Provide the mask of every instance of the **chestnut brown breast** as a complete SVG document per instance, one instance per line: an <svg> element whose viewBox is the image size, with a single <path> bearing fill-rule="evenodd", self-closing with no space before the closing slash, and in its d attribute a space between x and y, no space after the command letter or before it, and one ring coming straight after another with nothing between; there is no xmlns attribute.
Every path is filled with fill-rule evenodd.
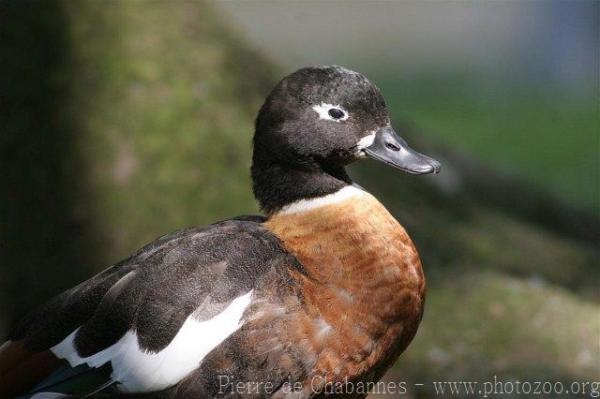
<svg viewBox="0 0 600 399"><path fill-rule="evenodd" d="M264 225L281 240L288 251L294 254L306 269L306 274L291 270L293 277L299 285L303 303L302 317L293 318L295 324L286 330L295 336L291 340L308 340L315 359L313 374L323 377L323 382L357 378L366 379L379 378L405 348L414 336L422 315L425 289L425 282L418 253L404 229L376 198L364 191L342 201L295 213L281 213L272 215Z"/></svg>

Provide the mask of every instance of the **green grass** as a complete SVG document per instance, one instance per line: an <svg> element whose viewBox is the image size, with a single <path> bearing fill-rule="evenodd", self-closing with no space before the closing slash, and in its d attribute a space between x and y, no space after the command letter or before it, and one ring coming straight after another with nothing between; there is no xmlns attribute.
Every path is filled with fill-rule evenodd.
<svg viewBox="0 0 600 399"><path fill-rule="evenodd" d="M598 209L599 147L600 114L595 100L591 97L570 95L555 89L536 89L529 85L519 86L507 85L496 89L486 88L486 84L465 78L454 78L438 79L425 78L410 80L384 80L379 82L392 111L393 118L411 123L415 127L440 140L465 151L504 171L537 183L574 205L582 207Z"/></svg>

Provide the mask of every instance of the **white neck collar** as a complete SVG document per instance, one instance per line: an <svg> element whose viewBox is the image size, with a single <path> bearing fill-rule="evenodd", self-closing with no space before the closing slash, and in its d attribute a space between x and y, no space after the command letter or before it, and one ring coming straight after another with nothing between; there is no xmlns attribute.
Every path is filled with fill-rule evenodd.
<svg viewBox="0 0 600 399"><path fill-rule="evenodd" d="M302 199L282 207L279 211L275 212L276 215L284 215L304 212L324 206L338 203L353 197L365 195L367 192L356 185L350 185L342 188L334 193L319 197L307 199Z"/></svg>

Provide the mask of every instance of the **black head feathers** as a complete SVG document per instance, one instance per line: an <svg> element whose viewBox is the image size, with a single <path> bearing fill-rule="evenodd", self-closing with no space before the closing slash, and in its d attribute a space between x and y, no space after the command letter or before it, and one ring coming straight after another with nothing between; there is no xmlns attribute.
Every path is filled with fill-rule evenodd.
<svg viewBox="0 0 600 399"><path fill-rule="evenodd" d="M320 66L300 69L286 77L272 90L259 112L256 122L252 171L254 193L264 211L271 213L294 201L330 194L351 183L344 166L360 158L368 156L410 173L419 174L439 171L439 163L411 149L392 129L386 104L378 88L362 75L339 66Z"/></svg>
<svg viewBox="0 0 600 399"><path fill-rule="evenodd" d="M356 159L356 144L362 137L378 128L389 124L388 112L383 97L377 88L362 75L339 66L324 66L303 68L284 78L272 91L262 107L256 120L255 146L254 160L269 159L276 162L293 163L305 167L319 167L330 163L337 164L346 164Z"/></svg>

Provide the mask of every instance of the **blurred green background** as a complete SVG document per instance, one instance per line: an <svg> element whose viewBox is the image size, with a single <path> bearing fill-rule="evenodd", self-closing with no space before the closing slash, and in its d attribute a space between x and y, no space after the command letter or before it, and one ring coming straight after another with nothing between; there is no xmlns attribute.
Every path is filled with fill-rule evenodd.
<svg viewBox="0 0 600 399"><path fill-rule="evenodd" d="M441 160L445 166L441 175L420 178L403 175L371 162L351 167L353 177L381 200L409 230L422 255L429 286L426 313L417 337L387 378L409 382L409 397L433 397L431 382L449 379L486 380L495 375L500 379L592 380L600 378L599 159L599 1L394 2L329 1L325 2L228 1L224 2L50 1L5 1L0 3L0 244L0 332L6 333L11 322L32 307L122 258L151 239L173 230L257 211L251 194L249 172L253 119L268 90L284 75L306 64L340 64L362 72L379 85L390 106L395 126L416 148Z"/></svg>

